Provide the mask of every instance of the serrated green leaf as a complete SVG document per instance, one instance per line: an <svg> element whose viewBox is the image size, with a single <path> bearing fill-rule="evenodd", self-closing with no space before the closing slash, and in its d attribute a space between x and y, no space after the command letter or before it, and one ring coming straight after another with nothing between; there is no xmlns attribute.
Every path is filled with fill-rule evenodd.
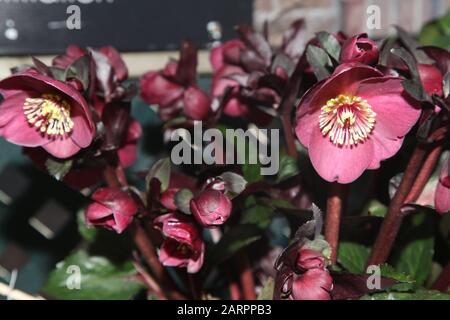
<svg viewBox="0 0 450 320"><path fill-rule="evenodd" d="M364 273L367 260L369 256L370 252L369 248L359 244L347 242L343 242L339 245L337 261L348 271L352 273L356 273L359 274Z"/></svg>
<svg viewBox="0 0 450 320"><path fill-rule="evenodd" d="M400 255L399 260L396 266L396 269L409 275L416 280L418 285L423 285L427 279L430 273L431 269L434 252L434 238L429 238L427 239L420 239L414 240L408 243L403 249Z"/></svg>
<svg viewBox="0 0 450 320"><path fill-rule="evenodd" d="M54 271L52 271L46 283L43 288L43 292L55 298L65 300L129 300L139 292L143 287L143 283L135 279L136 272L131 262L118 266L114 265L111 261L103 257L98 257L90 256L84 251L78 251L59 263Z"/></svg>
<svg viewBox="0 0 450 320"><path fill-rule="evenodd" d="M71 169L73 164L72 160L65 160L58 161L51 158L48 158L45 163L47 170L51 176L60 181L62 180Z"/></svg>
<svg viewBox="0 0 450 320"><path fill-rule="evenodd" d="M392 291L409 291L413 289L415 285L415 281L408 275L404 273L395 270L392 266L385 264L384 264L380 266L381 271L381 275L384 277L390 278L395 280L400 283L393 286L388 290Z"/></svg>

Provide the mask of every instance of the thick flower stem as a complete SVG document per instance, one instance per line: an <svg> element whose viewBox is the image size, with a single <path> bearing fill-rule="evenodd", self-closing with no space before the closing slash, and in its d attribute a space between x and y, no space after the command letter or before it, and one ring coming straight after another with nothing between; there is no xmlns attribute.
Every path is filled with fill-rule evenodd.
<svg viewBox="0 0 450 320"><path fill-rule="evenodd" d="M252 270L248 257L244 252L238 255L240 267L240 279L242 290L244 300L256 300L256 296L255 287Z"/></svg>
<svg viewBox="0 0 450 320"><path fill-rule="evenodd" d="M342 212L344 208L347 196L348 190L348 186L334 182L329 184L325 225L325 239L329 244L331 248L331 261L333 264L336 262L339 239L340 225Z"/></svg>
<svg viewBox="0 0 450 320"><path fill-rule="evenodd" d="M450 287L450 262L449 262L440 275L432 287L432 289L437 290L443 292L447 292L449 287Z"/></svg>
<svg viewBox="0 0 450 320"><path fill-rule="evenodd" d="M280 116L280 118L284 132L285 141L287 150L287 154L297 160L299 156L295 142L295 136L291 122L290 115L291 114L284 114Z"/></svg>
<svg viewBox="0 0 450 320"><path fill-rule="evenodd" d="M411 189L404 203L410 203L416 201L422 193L438 162L442 153L443 149L442 144L437 144L431 151L424 162L422 167L419 172Z"/></svg>
<svg viewBox="0 0 450 320"><path fill-rule="evenodd" d="M403 219L403 214L401 209L406 199L412 188L418 173L427 154L428 148L424 145L419 145L415 150L412 155L405 171L401 182L391 202L375 242L368 262L368 266L373 265L377 265L385 263L391 251Z"/></svg>

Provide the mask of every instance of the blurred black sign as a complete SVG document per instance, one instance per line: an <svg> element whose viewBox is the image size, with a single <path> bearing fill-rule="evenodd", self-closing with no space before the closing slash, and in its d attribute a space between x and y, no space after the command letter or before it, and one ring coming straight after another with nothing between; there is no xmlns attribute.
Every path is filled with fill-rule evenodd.
<svg viewBox="0 0 450 320"><path fill-rule="evenodd" d="M123 51L171 50L177 47L182 38L189 36L199 47L206 47L216 38L228 39L235 35L233 28L238 23L252 23L252 0L246 0L15 0L0 0L0 54L4 55L19 54L48 54L61 52L69 43L84 46L99 47L105 45L112 45Z"/></svg>

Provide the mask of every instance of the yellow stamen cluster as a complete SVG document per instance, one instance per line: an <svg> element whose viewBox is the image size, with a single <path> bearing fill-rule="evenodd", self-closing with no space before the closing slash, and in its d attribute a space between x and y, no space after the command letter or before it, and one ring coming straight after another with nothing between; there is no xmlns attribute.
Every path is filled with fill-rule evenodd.
<svg viewBox="0 0 450 320"><path fill-rule="evenodd" d="M368 102L357 96L341 95L335 98L328 100L326 105L321 108L321 113L319 117L319 125L323 136L328 136L333 144L340 146L353 146L363 142L367 139L374 128L375 124L376 114L372 109Z"/></svg>
<svg viewBox="0 0 450 320"><path fill-rule="evenodd" d="M54 94L44 94L38 98L27 98L23 106L24 112L28 123L38 129L42 134L46 134L52 137L60 136L64 136L72 131L74 127L74 123L70 116L70 106L68 102L64 100L59 96Z"/></svg>

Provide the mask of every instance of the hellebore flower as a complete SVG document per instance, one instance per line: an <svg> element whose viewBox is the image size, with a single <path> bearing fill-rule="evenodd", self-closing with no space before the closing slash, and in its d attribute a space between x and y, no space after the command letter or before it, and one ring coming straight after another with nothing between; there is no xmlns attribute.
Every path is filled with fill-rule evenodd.
<svg viewBox="0 0 450 320"><path fill-rule="evenodd" d="M297 268L300 270L306 270L318 268L322 268L322 270L325 266L325 259L323 255L319 252L314 250L308 249L302 249L299 254L298 258L297 259Z"/></svg>
<svg viewBox="0 0 450 320"><path fill-rule="evenodd" d="M293 280L291 298L295 300L331 300L330 292L333 287L333 280L328 271L323 269L311 269L302 274L298 276Z"/></svg>
<svg viewBox="0 0 450 320"><path fill-rule="evenodd" d="M401 78L384 76L381 72L371 67L359 64L343 64L337 68L333 75L312 87L303 97L298 106L296 118L296 134L301 143L309 150L309 156L314 167L321 177L329 182L350 183L358 178L367 169L378 169L381 161L389 158L397 153L402 144L404 137L416 123L420 115L420 110L415 107L416 103L404 91Z"/></svg>
<svg viewBox="0 0 450 320"><path fill-rule="evenodd" d="M379 57L379 51L377 46L375 42L368 38L367 34L361 34L350 38L346 40L343 44L340 56L340 61L343 63L354 62L358 62L364 64L373 65L377 64Z"/></svg>
<svg viewBox="0 0 450 320"><path fill-rule="evenodd" d="M435 207L437 212L442 213L446 213L450 211L450 155L446 161L443 165L441 169L439 180L435 194Z"/></svg>
<svg viewBox="0 0 450 320"><path fill-rule="evenodd" d="M241 40L233 39L226 42L218 46L213 48L210 53L210 61L214 72L216 72L220 69L225 65L229 64L234 65L238 65L240 62L241 49L242 51L245 47L245 44Z"/></svg>
<svg viewBox="0 0 450 320"><path fill-rule="evenodd" d="M92 196L92 198L95 202L88 206L86 213L86 220L88 225L102 226L115 231L120 234L124 231L133 220L133 218L138 211L138 207L133 198L128 193L123 191L119 188L103 188L96 191Z"/></svg>
<svg viewBox="0 0 450 320"><path fill-rule="evenodd" d="M291 298L295 300L331 300L330 292L333 287L333 280L326 267L325 257L320 252L309 249L300 249L297 259L297 274L293 276L293 279L291 291Z"/></svg>
<svg viewBox="0 0 450 320"><path fill-rule="evenodd" d="M154 226L161 231L165 239L160 249L159 259L164 266L177 267L187 267L188 273L197 273L203 265L205 246L199 230L188 217L180 214L169 213L158 217L154 221Z"/></svg>
<svg viewBox="0 0 450 320"><path fill-rule="evenodd" d="M175 211L178 210L178 209L174 201L175 194L181 189L177 188L169 188L161 194L160 201L163 206L169 210Z"/></svg>
<svg viewBox="0 0 450 320"><path fill-rule="evenodd" d="M202 226L207 227L212 227L219 226L223 224L227 221L230 216L232 209L232 204L230 199L222 192L217 190L211 189L207 189L191 200L190 204L190 208L192 213L195 218Z"/></svg>
<svg viewBox="0 0 450 320"><path fill-rule="evenodd" d="M0 93L4 99L0 106L0 136L4 137L9 142L26 147L41 147L56 158L68 158L76 154L80 149L88 147L91 143L95 133L95 129L87 103L80 93L71 86L40 74L31 68L0 81Z"/></svg>

